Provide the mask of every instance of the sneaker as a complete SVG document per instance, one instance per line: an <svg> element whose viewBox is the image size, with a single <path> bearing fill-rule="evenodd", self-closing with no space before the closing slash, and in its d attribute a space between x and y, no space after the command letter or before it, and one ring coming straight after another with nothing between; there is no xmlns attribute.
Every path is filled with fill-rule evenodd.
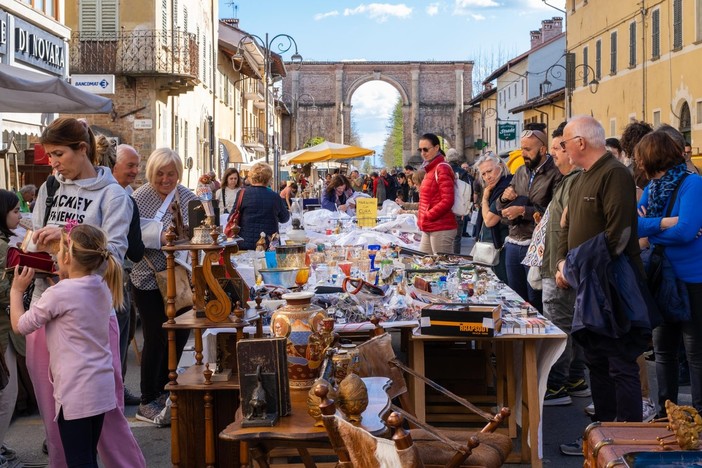
<svg viewBox="0 0 702 468"><path fill-rule="evenodd" d="M543 406L561 406L568 405L572 404L572 400L564 386L559 389L548 389L544 398Z"/></svg>
<svg viewBox="0 0 702 468"><path fill-rule="evenodd" d="M15 460L17 457L16 451L13 449L4 444L0 447L0 455L6 459L6 460L11 461Z"/></svg>
<svg viewBox="0 0 702 468"><path fill-rule="evenodd" d="M642 412L643 422L648 422L656 418L657 412L654 404L648 399L643 399L642 404Z"/></svg>
<svg viewBox="0 0 702 468"><path fill-rule="evenodd" d="M137 411L136 415L136 419L154 424L159 427L163 426L158 422L158 417L165 407L165 405L160 405L156 400L146 404L140 404Z"/></svg>
<svg viewBox="0 0 702 468"><path fill-rule="evenodd" d="M566 387L567 392L570 396L575 397L591 397L591 392L587 383L584 379L580 379L573 382L567 382Z"/></svg>
<svg viewBox="0 0 702 468"><path fill-rule="evenodd" d="M140 398L135 395L125 386L124 389L124 402L125 406L134 406L139 405L141 401Z"/></svg>
<svg viewBox="0 0 702 468"><path fill-rule="evenodd" d="M170 398L166 398L165 405L163 409L155 419L154 422L160 427L171 426L171 402Z"/></svg>
<svg viewBox="0 0 702 468"><path fill-rule="evenodd" d="M166 404L167 400L169 399L170 393L171 392L166 392L161 394L160 394L158 398L157 397L155 401L163 408Z"/></svg>
<svg viewBox="0 0 702 468"><path fill-rule="evenodd" d="M592 403L590 404L584 408L584 412L589 416L591 417L594 416L595 412L594 403Z"/></svg>
<svg viewBox="0 0 702 468"><path fill-rule="evenodd" d="M567 444L560 444L560 451L563 455L574 456L583 456L583 438L577 438L574 442Z"/></svg>

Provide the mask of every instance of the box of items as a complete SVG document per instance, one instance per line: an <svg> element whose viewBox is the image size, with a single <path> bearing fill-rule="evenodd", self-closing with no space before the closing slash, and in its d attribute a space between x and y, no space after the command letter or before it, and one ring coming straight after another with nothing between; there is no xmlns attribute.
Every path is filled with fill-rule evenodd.
<svg viewBox="0 0 702 468"><path fill-rule="evenodd" d="M425 306L421 313L421 331L423 335L453 336L480 337L494 337L495 333L500 331L501 323L501 304L435 303Z"/></svg>

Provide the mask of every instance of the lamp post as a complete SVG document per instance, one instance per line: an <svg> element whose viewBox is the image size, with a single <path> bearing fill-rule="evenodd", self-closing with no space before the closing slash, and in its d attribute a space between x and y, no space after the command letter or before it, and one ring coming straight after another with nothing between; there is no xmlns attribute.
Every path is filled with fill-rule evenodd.
<svg viewBox="0 0 702 468"><path fill-rule="evenodd" d="M597 92L599 84L593 68L589 65L584 63L575 65L575 54L571 52L565 54L566 63L565 67L559 63L555 63L548 68L545 73L545 78L541 85L542 94L548 94L553 83L548 79L549 73L555 80L560 80L565 82L565 88L568 101L568 118L572 117L572 96L573 92L576 87L576 80L579 79L587 83L592 94ZM591 81L587 78L592 75Z"/></svg>
<svg viewBox="0 0 702 468"><path fill-rule="evenodd" d="M237 46L237 53L232 57L233 63L237 62L240 64L237 71L239 71L243 65L242 46L253 43L259 48L263 49L263 56L265 109L264 113L265 123L265 132L264 147L266 164L270 162L270 113L269 106L270 100L269 95L273 80L271 74L271 66L272 62L271 49L274 44L277 48L277 53L282 55L294 48L294 52L291 58L291 62L300 64L302 61L302 57L298 52L297 44L294 38L287 34L278 34L269 38L269 34L265 33L264 39L254 34L246 34L240 40ZM273 158L273 189L277 191L278 187L279 171L279 155L278 151L274 151Z"/></svg>

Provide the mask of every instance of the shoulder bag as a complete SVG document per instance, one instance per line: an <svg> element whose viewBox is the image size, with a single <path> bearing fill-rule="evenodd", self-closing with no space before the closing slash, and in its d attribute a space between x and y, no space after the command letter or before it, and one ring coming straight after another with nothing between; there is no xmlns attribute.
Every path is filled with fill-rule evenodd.
<svg viewBox="0 0 702 468"><path fill-rule="evenodd" d="M176 296L175 299L175 306L176 312L193 308L192 291L190 281L186 268L181 265L176 264L174 268ZM147 264L154 272L157 285L164 302L164 309L167 304L167 270L157 271L152 262L144 255L144 260Z"/></svg>
<svg viewBox="0 0 702 468"><path fill-rule="evenodd" d="M501 249L496 248L493 241L487 242L483 241L482 229L479 238L475 243L470 255L473 257L473 262L483 265L490 266L495 266L499 264Z"/></svg>
<svg viewBox="0 0 702 468"><path fill-rule="evenodd" d="M237 195L236 201L231 214L230 214L225 227L224 233L227 238L237 237L240 230L233 228L236 226L240 228L241 207L245 190L246 189L242 188Z"/></svg>
<svg viewBox="0 0 702 468"><path fill-rule="evenodd" d="M655 300L663 317L666 322L684 322L691 320L690 304L686 284L676 277L671 264L665 255L665 247L661 245L657 245L641 252L641 256L646 272L648 288ZM671 195L666 212L664 217L670 217L679 189L686 177L686 175L681 179Z"/></svg>

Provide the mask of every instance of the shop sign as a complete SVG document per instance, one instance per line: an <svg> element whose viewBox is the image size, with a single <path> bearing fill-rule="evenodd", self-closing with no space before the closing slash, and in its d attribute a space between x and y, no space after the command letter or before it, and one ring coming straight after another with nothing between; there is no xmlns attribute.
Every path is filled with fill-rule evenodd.
<svg viewBox="0 0 702 468"><path fill-rule="evenodd" d="M15 60L24 62L51 72L58 75L64 75L66 65L65 61L66 57L65 44L63 40L27 22L15 17L14 20L14 38Z"/></svg>
<svg viewBox="0 0 702 468"><path fill-rule="evenodd" d="M115 94L115 75L87 75L79 74L77 75L72 75L71 80L72 85L84 91L95 94Z"/></svg>
<svg viewBox="0 0 702 468"><path fill-rule="evenodd" d="M498 124L498 137L500 140L507 141L516 140L516 125L507 123L508 124Z"/></svg>
<svg viewBox="0 0 702 468"><path fill-rule="evenodd" d="M133 128L136 129L152 129L152 119L135 119L133 123Z"/></svg>
<svg viewBox="0 0 702 468"><path fill-rule="evenodd" d="M7 52L7 40L8 20L8 16L6 12L0 10L0 55L5 55Z"/></svg>

